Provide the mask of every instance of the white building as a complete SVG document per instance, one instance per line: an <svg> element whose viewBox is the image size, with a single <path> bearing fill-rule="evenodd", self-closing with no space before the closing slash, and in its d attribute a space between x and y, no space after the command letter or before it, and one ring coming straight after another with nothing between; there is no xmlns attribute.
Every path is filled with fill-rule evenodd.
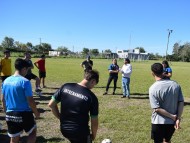
<svg viewBox="0 0 190 143"><path fill-rule="evenodd" d="M58 51L49 51L49 56L60 56L61 53Z"/></svg>
<svg viewBox="0 0 190 143"><path fill-rule="evenodd" d="M118 59L119 58L129 58L131 60L136 60L141 61L150 59L149 58L149 54L147 53L140 53L140 50L138 49L134 49L132 50L117 50Z"/></svg>

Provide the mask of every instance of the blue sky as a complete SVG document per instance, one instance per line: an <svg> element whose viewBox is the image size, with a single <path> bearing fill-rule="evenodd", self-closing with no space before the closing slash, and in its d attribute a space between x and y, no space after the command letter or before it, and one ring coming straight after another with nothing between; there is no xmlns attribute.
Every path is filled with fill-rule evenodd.
<svg viewBox="0 0 190 143"><path fill-rule="evenodd" d="M183 44L186 42L190 42L190 29L189 10L190 0L0 0L0 41L1 43L5 36L12 37L15 41L19 41L23 43L30 42L34 45L40 44L40 37L42 43L49 43L55 49L60 46L66 46L72 51L81 51L85 47L91 49L99 49L100 52L106 49L111 49L113 53L117 50L126 49L132 49L138 47L143 47L148 53L158 53L162 55L165 55L167 45L168 29L173 29L173 34L171 32L168 53L171 55L174 43L179 42Z"/></svg>

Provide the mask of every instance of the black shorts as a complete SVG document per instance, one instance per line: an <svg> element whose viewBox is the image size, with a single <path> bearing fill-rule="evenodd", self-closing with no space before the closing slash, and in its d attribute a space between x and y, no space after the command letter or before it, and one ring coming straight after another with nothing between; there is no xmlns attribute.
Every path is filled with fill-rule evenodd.
<svg viewBox="0 0 190 143"><path fill-rule="evenodd" d="M21 136L20 135L23 131L23 130L28 134L30 134L36 127L36 123L34 119L33 113L29 111L25 111L23 112L7 112L6 115L6 121L8 128L8 135L11 137Z"/></svg>
<svg viewBox="0 0 190 143"><path fill-rule="evenodd" d="M169 142L170 141L175 130L174 125L175 124L152 124L151 137L152 140L153 138L154 142L155 143L159 143L163 142L163 139L165 139L165 142Z"/></svg>
<svg viewBox="0 0 190 143"><path fill-rule="evenodd" d="M41 78L45 78L46 76L46 72L39 71L39 77Z"/></svg>
<svg viewBox="0 0 190 143"><path fill-rule="evenodd" d="M35 79L36 79L37 76L35 74L31 73L29 74L28 74L24 77L27 78L28 80Z"/></svg>
<svg viewBox="0 0 190 143"><path fill-rule="evenodd" d="M68 139L71 143L92 143L92 140L90 134L88 135L79 135L78 133L76 134L67 133L61 130L63 136Z"/></svg>

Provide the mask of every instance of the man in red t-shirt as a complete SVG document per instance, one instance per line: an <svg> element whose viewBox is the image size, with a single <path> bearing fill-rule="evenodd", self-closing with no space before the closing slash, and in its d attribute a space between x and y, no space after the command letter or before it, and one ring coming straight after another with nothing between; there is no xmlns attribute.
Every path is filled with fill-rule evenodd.
<svg viewBox="0 0 190 143"><path fill-rule="evenodd" d="M44 54L40 56L42 57L38 60L39 61L34 62L34 64L39 70L39 72L40 84L41 82L43 86L41 87L45 88L46 87L45 84L46 71L45 66L45 55Z"/></svg>

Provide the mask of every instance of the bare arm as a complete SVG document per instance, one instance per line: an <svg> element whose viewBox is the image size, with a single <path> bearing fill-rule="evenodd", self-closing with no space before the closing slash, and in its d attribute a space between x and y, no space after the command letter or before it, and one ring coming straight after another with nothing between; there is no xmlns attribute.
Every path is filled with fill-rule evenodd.
<svg viewBox="0 0 190 143"><path fill-rule="evenodd" d="M39 69L38 65L35 61L34 65Z"/></svg>
<svg viewBox="0 0 190 143"><path fill-rule="evenodd" d="M92 135L92 139L93 141L96 137L97 132L98 128L98 117L96 118L91 118L91 127Z"/></svg>
<svg viewBox="0 0 190 143"><path fill-rule="evenodd" d="M168 112L164 109L160 108L153 109L156 110L154 111L160 114L169 118L170 118L175 121L177 117L177 115L174 115Z"/></svg>
<svg viewBox="0 0 190 143"><path fill-rule="evenodd" d="M51 99L48 105L51 109L52 112L56 118L60 119L60 115L57 104L53 99Z"/></svg>
<svg viewBox="0 0 190 143"><path fill-rule="evenodd" d="M3 105L3 109L5 113L6 111L6 107L5 100L3 95L1 95L1 100Z"/></svg>
<svg viewBox="0 0 190 143"><path fill-rule="evenodd" d="M27 100L29 104L29 105L31 108L37 120L40 116L40 113L38 111L36 107L36 104L33 98L34 97L28 96L27 95Z"/></svg>
<svg viewBox="0 0 190 143"><path fill-rule="evenodd" d="M179 102L178 107L178 112L176 122L174 127L176 128L174 129L179 129L180 127L181 118L183 111L184 106L184 102Z"/></svg>

